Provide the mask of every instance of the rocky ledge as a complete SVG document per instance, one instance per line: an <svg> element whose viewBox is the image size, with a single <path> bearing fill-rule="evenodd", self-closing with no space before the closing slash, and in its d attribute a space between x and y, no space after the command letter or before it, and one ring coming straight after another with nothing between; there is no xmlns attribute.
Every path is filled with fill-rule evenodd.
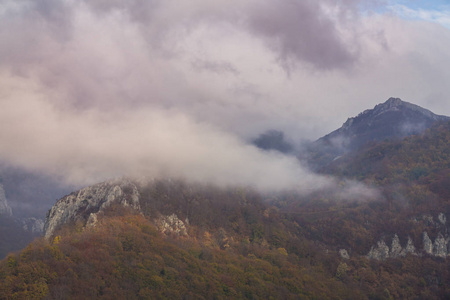
<svg viewBox="0 0 450 300"><path fill-rule="evenodd" d="M61 225L72 222L81 221L84 225L89 224L95 224L97 218L97 214L101 212L112 204L117 204L135 209L140 211L140 195L137 186L129 180L125 179L119 179L101 183L82 189L77 192L72 193L62 198L51 208L47 214L44 227L44 233L46 238L50 238Z"/></svg>
<svg viewBox="0 0 450 300"><path fill-rule="evenodd" d="M405 257L407 254L418 255L429 255L444 258L450 256L450 238L449 231L446 225L447 216L443 213L440 213L437 217L437 221L430 215L424 215L414 219L415 223L421 221L431 229L434 228L440 230L435 238L434 243L425 230L422 234L422 240L423 248L421 249L415 247L410 237L408 237L406 244L404 248L400 245L400 239L396 233L392 239L390 248L383 239L379 240L376 245L372 247L367 255L367 257L371 259L382 260L389 258Z"/></svg>

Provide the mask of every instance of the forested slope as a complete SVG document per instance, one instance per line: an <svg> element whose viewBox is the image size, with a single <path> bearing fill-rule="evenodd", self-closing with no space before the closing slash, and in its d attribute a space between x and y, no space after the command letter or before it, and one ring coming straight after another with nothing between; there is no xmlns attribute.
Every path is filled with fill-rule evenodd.
<svg viewBox="0 0 450 300"><path fill-rule="evenodd" d="M221 188L204 184L194 184L174 179L156 180L139 185L140 211L114 204L99 213L95 224L86 224L87 216L65 224L48 239L38 239L19 253L11 254L0 263L0 298L5 299L118 299L227 299L232 298L257 299L449 299L450 263L447 256L440 256L436 244L440 237L448 236L449 199L448 194L449 168L450 122L433 126L423 134L412 136L400 141L386 141L368 146L359 152L346 154L321 172L339 177L343 187L352 183L348 179L358 180L378 190L380 197L373 199L362 196L358 199L337 197L337 190L320 191L306 196L293 193L262 194L248 188ZM381 241L387 245L388 256L369 259L368 252L378 249ZM396 240L404 250L409 239L415 247L415 251L402 253L393 245ZM424 233L435 243L428 246ZM124 188L124 198L129 191Z"/></svg>

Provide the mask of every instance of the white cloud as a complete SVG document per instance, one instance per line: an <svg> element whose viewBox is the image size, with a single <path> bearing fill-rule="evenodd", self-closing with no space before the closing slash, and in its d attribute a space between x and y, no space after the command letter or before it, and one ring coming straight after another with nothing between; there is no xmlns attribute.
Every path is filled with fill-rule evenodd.
<svg viewBox="0 0 450 300"><path fill-rule="evenodd" d="M393 96L422 105L440 114L450 114L449 58L450 32L438 25L406 21L392 16L376 15L360 16L357 9L357 1L344 1L340 5L331 0L301 2L289 0L275 3L270 1L212 1L198 0L189 2L163 1L87 1L23 0L19 6L12 2L2 2L0 25L0 98L2 126L0 130L0 159L31 169L64 176L69 180L88 183L124 173L176 175L230 184L238 182L273 188L291 186L320 186L333 183L306 171L293 158L260 152L244 142L268 129L281 129L292 139L317 138L341 125L346 119Z"/></svg>

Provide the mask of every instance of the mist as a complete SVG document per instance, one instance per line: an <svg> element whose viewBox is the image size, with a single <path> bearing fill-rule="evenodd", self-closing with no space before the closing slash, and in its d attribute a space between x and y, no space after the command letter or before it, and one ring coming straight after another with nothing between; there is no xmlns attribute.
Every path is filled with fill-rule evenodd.
<svg viewBox="0 0 450 300"><path fill-rule="evenodd" d="M283 131L294 143L306 138L315 139L339 127L345 119L394 95L405 95L405 100L426 106L440 114L450 113L450 107L446 97L450 92L446 81L426 78L428 74L450 75L446 65L449 60L450 32L431 24L413 24L395 17L361 10L360 1L220 1L197 0L186 3L171 1L84 1L24 0L20 1L3 1L0 5L0 118L1 162L33 172L60 179L67 184L86 185L119 176L178 177L221 185L246 185L265 191L295 189L305 193L338 185L334 180L311 172L293 156L258 149L249 142L263 132L275 129ZM422 43L434 44L429 32L443 36L436 47L424 47ZM393 84L400 75L402 83Z"/></svg>

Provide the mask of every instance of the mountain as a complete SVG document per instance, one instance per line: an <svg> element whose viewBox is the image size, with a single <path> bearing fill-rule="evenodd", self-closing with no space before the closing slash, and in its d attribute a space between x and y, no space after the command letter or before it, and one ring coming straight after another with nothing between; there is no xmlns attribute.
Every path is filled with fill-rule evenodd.
<svg viewBox="0 0 450 300"><path fill-rule="evenodd" d="M292 144L285 140L284 134L282 131L274 130L269 130L261 135L253 141L253 144L259 148L265 150L275 150L286 154L292 152L294 148Z"/></svg>
<svg viewBox="0 0 450 300"><path fill-rule="evenodd" d="M264 194L245 187L219 187L207 184L196 184L177 179L155 179L149 180L115 179L78 190L59 199L48 213L45 223L46 236L36 240L18 253L9 254L0 264L0 299L67 299L117 298L124 299L271 299L450 299L450 291L450 227L450 122L439 118L428 128L402 138L376 140L341 155L321 168L321 173L336 179L336 189L322 190L305 195L289 191ZM362 114L375 116L375 109L383 114L390 109L386 103ZM376 191L377 197L363 194L368 189Z"/></svg>
<svg viewBox="0 0 450 300"><path fill-rule="evenodd" d="M55 179L40 173L31 172L18 168L12 167L0 162L0 182L2 183L6 197L10 206L14 212L14 216L21 218L42 218L55 201L64 195L74 190L74 186L69 186Z"/></svg>
<svg viewBox="0 0 450 300"><path fill-rule="evenodd" d="M266 195L244 188L221 188L208 185L191 184L173 179L142 181L120 179L97 184L64 197L57 202L46 219L47 237L34 242L17 254L10 254L0 265L0 289L3 298L53 299L58 298L90 299L94 298L153 299L157 298L216 299L238 298L249 299L264 298L303 299L446 299L450 294L450 288L444 283L449 281L448 235L449 199L434 195L426 186L419 188L407 186L392 192L388 186L383 193L392 195L392 199L345 201L335 199L332 192L303 196L287 193ZM400 192L407 196L408 192L420 194L407 205L397 196ZM432 206L422 203L411 205L419 200L430 199ZM55 220L62 220L61 215L66 220L51 228Z"/></svg>
<svg viewBox="0 0 450 300"><path fill-rule="evenodd" d="M445 122L450 120L450 117L437 115L428 110L416 105L403 101L398 98L389 98L386 102L377 105L372 109L366 110L355 117L350 118L338 129L330 133L319 139L309 146L309 159L312 165L321 166L325 165L345 153L356 150L365 145L371 142L378 142L387 139L396 139L419 133L430 127L437 122Z"/></svg>
<svg viewBox="0 0 450 300"><path fill-rule="evenodd" d="M17 251L23 248L43 232L43 220L36 218L19 218L13 215L12 210L8 203L2 183L0 185L0 258L4 258L8 252Z"/></svg>
<svg viewBox="0 0 450 300"><path fill-rule="evenodd" d="M12 167L0 161L0 259L5 257L10 252L20 250L43 233L45 214L58 198L74 189L69 188L52 178L36 173L28 172L22 169Z"/></svg>

